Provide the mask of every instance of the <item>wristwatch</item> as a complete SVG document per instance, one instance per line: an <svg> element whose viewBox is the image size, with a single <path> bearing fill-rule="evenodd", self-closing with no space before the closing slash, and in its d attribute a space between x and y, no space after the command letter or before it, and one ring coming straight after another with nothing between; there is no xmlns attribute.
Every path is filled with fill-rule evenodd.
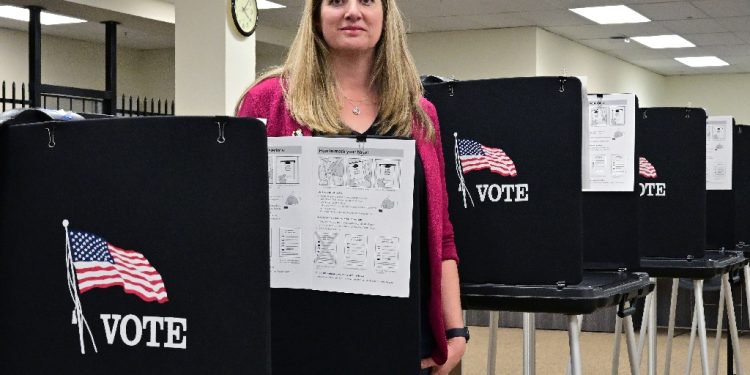
<svg viewBox="0 0 750 375"><path fill-rule="evenodd" d="M467 344L470 338L470 335L468 327L464 327L462 328L457 328L447 329L445 333L446 333L446 337L448 340L453 338L460 337L464 337Z"/></svg>

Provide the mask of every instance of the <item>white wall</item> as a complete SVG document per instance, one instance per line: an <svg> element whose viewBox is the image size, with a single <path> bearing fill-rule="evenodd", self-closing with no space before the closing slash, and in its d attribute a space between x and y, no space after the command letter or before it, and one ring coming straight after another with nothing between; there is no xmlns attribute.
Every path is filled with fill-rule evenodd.
<svg viewBox="0 0 750 375"><path fill-rule="evenodd" d="M750 124L750 74L711 74L705 75L672 76L666 78L666 98L664 102L664 106L688 106L705 108L709 115L733 115L738 124Z"/></svg>
<svg viewBox="0 0 750 375"><path fill-rule="evenodd" d="M665 77L559 36L542 29L537 29L536 62L536 74L540 76L557 76L565 74L571 76L584 76L588 77L587 86L588 92L595 93L635 93L639 99L640 106L656 106L663 102L665 95Z"/></svg>
<svg viewBox="0 0 750 375"><path fill-rule="evenodd" d="M421 33L408 34L409 47L421 75L436 75L456 78L460 80L505 77L535 76L536 35L535 28L508 28L502 29Z"/></svg>

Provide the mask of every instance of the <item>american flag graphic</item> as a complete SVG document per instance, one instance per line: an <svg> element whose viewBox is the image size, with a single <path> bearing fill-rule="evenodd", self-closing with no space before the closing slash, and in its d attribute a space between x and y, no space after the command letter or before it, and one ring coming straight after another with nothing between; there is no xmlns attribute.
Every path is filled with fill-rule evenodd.
<svg viewBox="0 0 750 375"><path fill-rule="evenodd" d="M475 141L467 139L458 139L458 154L463 173L484 169L490 169L491 172L499 174L503 176L509 176L513 177L517 176L516 168L512 160L505 153L502 149L487 147Z"/></svg>
<svg viewBox="0 0 750 375"><path fill-rule="evenodd" d="M168 301L166 290L161 276L141 253L134 251L121 249L109 243L101 237L86 232L71 230L69 236L73 262L78 282L79 292L83 293L94 288L106 288L114 286L121 286L125 293L133 294L148 302L153 301L164 303Z"/></svg>
<svg viewBox="0 0 750 375"><path fill-rule="evenodd" d="M657 178L657 173L654 167L647 159L643 157L639 157L639 175L645 178Z"/></svg>

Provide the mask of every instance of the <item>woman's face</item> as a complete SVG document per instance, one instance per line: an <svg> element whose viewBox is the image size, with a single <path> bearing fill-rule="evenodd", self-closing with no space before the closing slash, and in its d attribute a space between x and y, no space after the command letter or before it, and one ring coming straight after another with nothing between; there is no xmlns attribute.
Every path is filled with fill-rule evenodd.
<svg viewBox="0 0 750 375"><path fill-rule="evenodd" d="M382 34L383 26L383 8L381 0L322 0L320 15L320 30L327 45L333 52L362 52L374 49Z"/></svg>

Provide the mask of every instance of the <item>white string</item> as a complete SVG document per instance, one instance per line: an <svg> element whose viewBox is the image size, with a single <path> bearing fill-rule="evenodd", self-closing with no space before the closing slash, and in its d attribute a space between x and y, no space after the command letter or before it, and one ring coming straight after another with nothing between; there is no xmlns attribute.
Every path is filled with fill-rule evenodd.
<svg viewBox="0 0 750 375"><path fill-rule="evenodd" d="M73 312L75 320L73 323L78 325L79 337L79 342L82 354L85 354L84 331L83 333L84 325L90 337L95 353L99 353L92 333L89 325L83 313L76 282L75 275L75 271L72 259L72 253L70 245L68 226L68 221L64 219L63 224L65 229L66 239L66 268L68 285L68 289L74 305L74 309Z"/></svg>
<svg viewBox="0 0 750 375"><path fill-rule="evenodd" d="M458 149L457 135L454 131L454 152L455 164L457 175L459 179L459 188L462 192L464 208L468 208L467 207L466 197L468 194L472 207L474 207L473 199L467 187L466 186L462 170L460 163L460 157Z"/></svg>

